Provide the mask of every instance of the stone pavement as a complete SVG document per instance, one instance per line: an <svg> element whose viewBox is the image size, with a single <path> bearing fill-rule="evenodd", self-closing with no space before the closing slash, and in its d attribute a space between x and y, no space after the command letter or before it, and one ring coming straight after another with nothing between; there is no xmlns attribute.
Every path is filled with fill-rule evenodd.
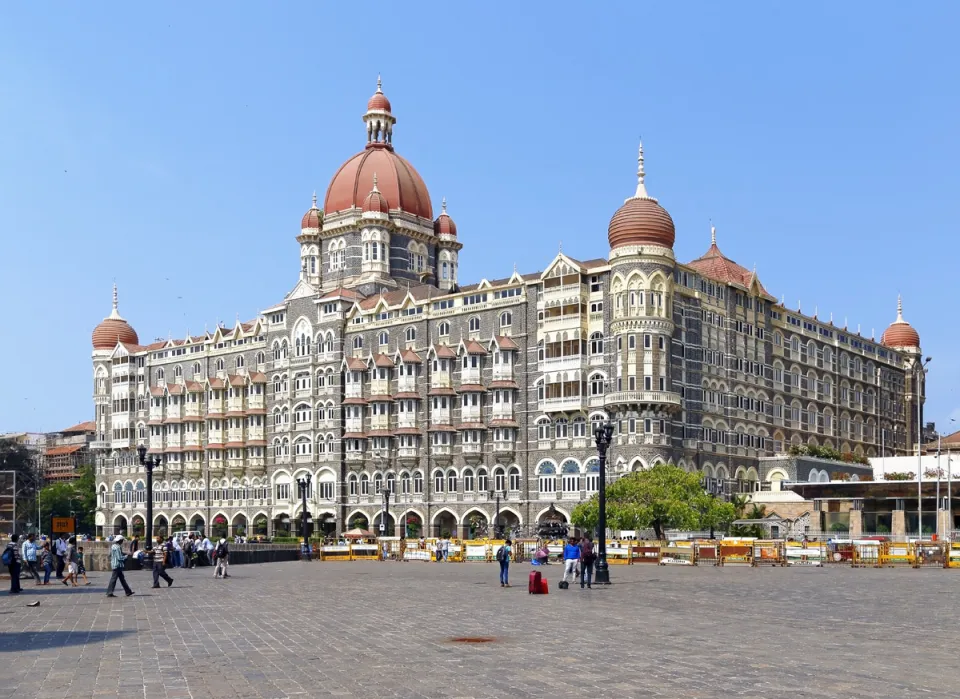
<svg viewBox="0 0 960 699"><path fill-rule="evenodd" d="M67 589L58 583L39 590L28 583L19 597L0 593L0 697L145 698L150 699L296 697L704 697L955 697L960 695L960 613L953 602L960 587L960 570L755 569L612 566L612 588L557 590L561 566L545 567L552 585L549 596L528 596L525 585L529 564L512 565L513 589L499 588L496 564L356 563L290 563L234 566L232 579L215 581L209 568L174 572L175 587L151 590L147 572L129 574L136 597L109 599L102 595L107 576L96 573L91 588ZM451 638L490 637L490 643L453 643Z"/></svg>

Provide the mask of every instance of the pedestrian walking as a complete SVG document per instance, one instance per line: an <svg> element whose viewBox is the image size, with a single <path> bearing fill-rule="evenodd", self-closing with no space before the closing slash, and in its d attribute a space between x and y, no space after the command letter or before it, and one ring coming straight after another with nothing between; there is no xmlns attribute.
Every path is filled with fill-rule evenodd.
<svg viewBox="0 0 960 699"><path fill-rule="evenodd" d="M22 592L20 583L21 561L21 555L19 541L19 535L13 534L10 541L5 548L0 558L0 562L7 566L10 574L11 581L10 594L17 594Z"/></svg>
<svg viewBox="0 0 960 699"><path fill-rule="evenodd" d="M565 545L563 554L564 560L564 571L560 586L562 589L566 589L569 585L568 577L576 582L576 575L575 571L580 561L580 550L576 543L575 539L571 537Z"/></svg>
<svg viewBox="0 0 960 699"><path fill-rule="evenodd" d="M509 580L509 567L512 556L512 541L508 538L503 545L497 551L496 558L499 563L500 571L500 581L501 587L510 587Z"/></svg>
<svg viewBox="0 0 960 699"><path fill-rule="evenodd" d="M50 577L53 572L54 566L54 558L49 541L45 541L41 550L41 561L44 571L43 585L49 585Z"/></svg>
<svg viewBox="0 0 960 699"><path fill-rule="evenodd" d="M172 551L168 543L164 542L163 536L157 536L157 549L154 553L153 574L153 588L160 588L159 580L162 578L167 582L168 587L172 586L174 580L166 573L165 568L170 565L172 555Z"/></svg>
<svg viewBox="0 0 960 699"><path fill-rule="evenodd" d="M589 535L585 535L582 540L580 545L581 559L581 574L580 585L582 590L585 583L587 588L591 588L594 566L596 558L594 551L593 543Z"/></svg>
<svg viewBox="0 0 960 699"><path fill-rule="evenodd" d="M78 547L77 552L77 563L78 567L77 576L82 575L87 586L91 584L87 577L84 560L84 554L83 547Z"/></svg>
<svg viewBox="0 0 960 699"><path fill-rule="evenodd" d="M174 560L173 565L180 568L184 567L183 558L182 546L180 537L172 537Z"/></svg>
<svg viewBox="0 0 960 699"><path fill-rule="evenodd" d="M62 579L65 565L65 558L68 548L65 535L61 534L55 541L55 548L54 552L56 556L56 579Z"/></svg>
<svg viewBox="0 0 960 699"><path fill-rule="evenodd" d="M122 549L123 539L123 535L118 535L114 540L111 547L110 558L112 573L107 589L107 597L115 597L114 592L117 581L119 581L128 597L134 594L125 579L123 570L126 557Z"/></svg>
<svg viewBox="0 0 960 699"><path fill-rule="evenodd" d="M192 534L183 542L183 553L185 561L184 566L185 568L189 569L193 567L194 545L194 539Z"/></svg>
<svg viewBox="0 0 960 699"><path fill-rule="evenodd" d="M21 548L21 558L22 564L26 566L27 570L35 580L36 585L42 585L38 570L38 548L35 539L35 534L29 533Z"/></svg>
<svg viewBox="0 0 960 699"><path fill-rule="evenodd" d="M227 574L229 554L229 549L225 538L221 538L215 550L216 558L215 578L226 578L230 576Z"/></svg>
<svg viewBox="0 0 960 699"><path fill-rule="evenodd" d="M78 586L77 579L78 566L76 538L72 536L68 541L68 548L66 556L67 570L67 574L63 581L63 585L69 585L71 582L74 587Z"/></svg>

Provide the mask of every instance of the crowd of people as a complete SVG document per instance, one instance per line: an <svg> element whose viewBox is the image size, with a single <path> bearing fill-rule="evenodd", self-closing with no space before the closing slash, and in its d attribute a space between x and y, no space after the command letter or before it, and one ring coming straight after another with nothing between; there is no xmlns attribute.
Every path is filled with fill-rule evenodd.
<svg viewBox="0 0 960 699"><path fill-rule="evenodd" d="M118 582L128 597L134 594L123 575L129 558L133 558L141 564L152 563L153 587L158 589L162 578L170 588L174 582L167 571L174 568L193 568L199 565L213 566L216 579L228 579L229 545L224 537L216 545L208 538L191 534L187 537L169 537L157 536L155 545L151 551L141 550L139 537L134 537L124 551L125 537L121 535L114 536L111 541L109 560L111 575L106 591L107 597L115 597L114 591ZM81 576L85 585L91 584L87 577L84 559L84 547L79 545L76 537L63 535L52 541L32 533L24 537L13 535L0 556L0 562L8 568L10 575L10 594L22 593L21 579L23 572L38 586L48 585L52 574L66 586L78 587ZM44 573L41 581L40 570Z"/></svg>

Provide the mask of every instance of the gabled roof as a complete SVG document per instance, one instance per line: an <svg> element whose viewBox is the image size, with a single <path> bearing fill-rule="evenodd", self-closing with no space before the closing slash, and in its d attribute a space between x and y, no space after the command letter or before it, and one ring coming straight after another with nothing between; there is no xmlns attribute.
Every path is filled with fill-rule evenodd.
<svg viewBox="0 0 960 699"><path fill-rule="evenodd" d="M493 342L502 350L519 350L518 345L510 338L506 336L494 336Z"/></svg>
<svg viewBox="0 0 960 699"><path fill-rule="evenodd" d="M232 375L228 375L228 379L231 386L244 386L246 382L244 377L239 375L234 375L230 374Z"/></svg>
<svg viewBox="0 0 960 699"><path fill-rule="evenodd" d="M432 348L437 358L456 359L458 355L452 348L447 345L437 344Z"/></svg>
<svg viewBox="0 0 960 699"><path fill-rule="evenodd" d="M712 237L710 248L704 255L690 262L686 266L693 269L702 275L720 282L733 285L748 290L755 284L758 292L771 300L776 300L766 290L760 282L755 270L751 272L724 255L720 250L716 242L715 229L711 229Z"/></svg>
<svg viewBox="0 0 960 699"><path fill-rule="evenodd" d="M96 429L96 421L88 421L86 422L79 423L61 431L63 433L73 433L94 432Z"/></svg>
<svg viewBox="0 0 960 699"><path fill-rule="evenodd" d="M225 382L221 379L217 377L209 378L209 383L211 388L217 389L221 389L225 387Z"/></svg>
<svg viewBox="0 0 960 699"><path fill-rule="evenodd" d="M203 386L200 382L189 380L185 382L186 390L191 393L201 393L205 390Z"/></svg>
<svg viewBox="0 0 960 699"><path fill-rule="evenodd" d="M250 372L250 379L251 383L256 384L265 384L268 382L267 378L265 374L261 372Z"/></svg>
<svg viewBox="0 0 960 699"><path fill-rule="evenodd" d="M353 370L367 370L367 365L365 361L361 359L354 357L348 357L345 361L347 368Z"/></svg>
<svg viewBox="0 0 960 699"><path fill-rule="evenodd" d="M393 368L395 365L394 361L388 355L380 353L374 356L374 360L375 366L383 368Z"/></svg>
<svg viewBox="0 0 960 699"><path fill-rule="evenodd" d="M465 345L465 350L468 355L487 355L488 353L486 349L478 342L475 340L468 340Z"/></svg>
<svg viewBox="0 0 960 699"><path fill-rule="evenodd" d="M410 349L404 349L399 354L400 359L403 363L412 364L418 364L422 363L422 357L414 351Z"/></svg>

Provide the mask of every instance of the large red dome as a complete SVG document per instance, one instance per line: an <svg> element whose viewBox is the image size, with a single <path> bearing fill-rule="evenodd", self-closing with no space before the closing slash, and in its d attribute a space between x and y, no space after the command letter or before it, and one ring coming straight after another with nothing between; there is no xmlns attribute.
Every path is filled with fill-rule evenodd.
<svg viewBox="0 0 960 699"><path fill-rule="evenodd" d="M334 176L327 190L324 203L324 211L327 216L353 207L362 208L365 199L373 188L373 178L376 173L378 188L390 206L431 221L433 217L430 196L425 183L411 164L393 151L389 144L371 143L365 150L355 155L340 167Z"/></svg>
<svg viewBox="0 0 960 699"><path fill-rule="evenodd" d="M139 345L138 336L134 329L123 319L107 318L97 325L92 334L92 343L94 350L114 349L118 341L125 343Z"/></svg>

